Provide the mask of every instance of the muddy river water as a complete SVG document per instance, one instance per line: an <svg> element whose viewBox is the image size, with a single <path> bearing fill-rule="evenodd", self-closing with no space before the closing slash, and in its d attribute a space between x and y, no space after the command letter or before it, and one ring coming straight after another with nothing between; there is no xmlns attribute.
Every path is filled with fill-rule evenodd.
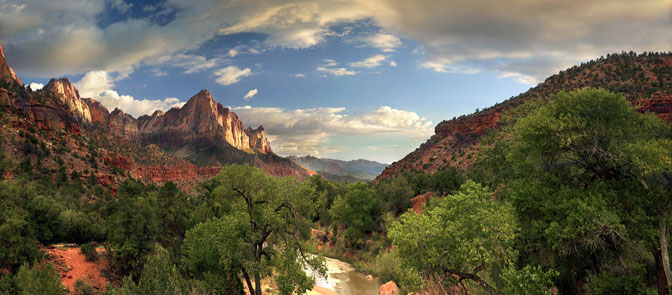
<svg viewBox="0 0 672 295"><path fill-rule="evenodd" d="M316 278L316 287L308 294L315 294L330 295L334 294L343 295L373 295L378 294L380 285L378 278L367 279L367 276L361 273L355 271L352 265L336 259L327 258L327 264L328 270L326 278Z"/></svg>

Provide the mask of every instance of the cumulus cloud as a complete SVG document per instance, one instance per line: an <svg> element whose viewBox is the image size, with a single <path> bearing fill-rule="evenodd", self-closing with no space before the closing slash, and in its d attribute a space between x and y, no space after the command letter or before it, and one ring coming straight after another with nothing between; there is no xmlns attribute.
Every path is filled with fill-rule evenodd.
<svg viewBox="0 0 672 295"><path fill-rule="evenodd" d="M390 34L377 33L368 36L362 39L362 41L366 42L369 46L380 49L384 52L393 52L398 47L402 45L402 41L397 37Z"/></svg>
<svg viewBox="0 0 672 295"><path fill-rule="evenodd" d="M222 85L229 85L234 84L240 81L244 77L251 75L252 71L248 68L242 69L242 70L238 67L234 66L230 66L219 70L214 73L216 77L216 82Z"/></svg>
<svg viewBox="0 0 672 295"><path fill-rule="evenodd" d="M389 64L391 67L396 67L397 65L398 64L394 61L390 61Z"/></svg>
<svg viewBox="0 0 672 295"><path fill-rule="evenodd" d="M348 64L352 67L363 68L373 68L382 65L385 61L389 57L381 54L379 54L368 58L362 61L350 63ZM395 65L396 67L396 62Z"/></svg>
<svg viewBox="0 0 672 295"><path fill-rule="evenodd" d="M301 73L298 73L293 75L295 77L301 78L305 77L305 74Z"/></svg>
<svg viewBox="0 0 672 295"><path fill-rule="evenodd" d="M258 91L256 88L251 90L244 96L245 101L246 100L248 100L255 96L258 92Z"/></svg>
<svg viewBox="0 0 672 295"><path fill-rule="evenodd" d="M267 107L254 107L247 106L233 108L243 122L252 126L263 125L272 142L273 149L281 155L300 154L317 155L335 151L327 151L335 147L324 145L331 136L365 136L373 134L380 135L399 135L418 140L423 140L429 137L433 132L430 121L413 112L395 109L388 106L383 106L376 110L359 115L346 115L346 108L319 108L290 110L281 108Z"/></svg>
<svg viewBox="0 0 672 295"><path fill-rule="evenodd" d="M184 103L178 99L173 97L160 100L137 99L130 95L120 95L117 91L113 90L116 81L118 81L119 77L114 78L108 73L104 71L92 71L85 74L75 85L78 89L81 97L89 97L100 102L111 111L116 107L137 118L142 115L148 115L152 113L156 110L166 111L173 107L181 107Z"/></svg>
<svg viewBox="0 0 672 295"><path fill-rule="evenodd" d="M42 89L44 86L44 84L40 83L34 83L34 82L27 85L33 90L33 91Z"/></svg>

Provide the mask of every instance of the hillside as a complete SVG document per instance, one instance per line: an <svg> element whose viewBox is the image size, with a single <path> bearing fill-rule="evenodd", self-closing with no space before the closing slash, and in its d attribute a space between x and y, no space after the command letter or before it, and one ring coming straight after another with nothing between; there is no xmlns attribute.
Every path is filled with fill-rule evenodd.
<svg viewBox="0 0 672 295"><path fill-rule="evenodd" d="M290 156L289 159L302 166L323 175L327 179L339 181L355 182L359 180L366 181L372 180L382 172L387 166L386 164L376 162L362 159L347 161L325 158L319 158L311 156L306 156L300 157L294 156Z"/></svg>
<svg viewBox="0 0 672 295"><path fill-rule="evenodd" d="M217 103L206 89L194 95L182 108L174 108L166 112L156 111L150 116L135 118L118 109L111 112L100 103L90 98L82 98L73 83L66 78L52 80L41 90L35 91L25 88L5 59L0 46L0 119L1 133L0 150L2 154L1 176L11 177L26 172L34 177L71 178L86 183L90 190L99 185L110 188L113 193L116 185L128 178L141 179L152 183L175 182L189 191L199 182L218 173L223 165L234 163L248 163L264 169L271 175L292 175L307 176L313 173L286 159L276 155L272 150L263 127L245 129L235 113Z"/></svg>
<svg viewBox="0 0 672 295"><path fill-rule="evenodd" d="M590 87L603 88L623 95L643 112L650 111L667 121L672 121L672 53L647 53L639 54L623 52L619 54L612 54L568 69L552 76L526 92L478 112L439 123L435 128L435 134L426 142L402 159L393 163L384 170L379 177L380 179L415 170L433 173L447 166L466 168L472 164L473 157L478 151L482 137L490 130L501 127L501 119L504 114L524 102L533 99L549 100L554 94L562 90L568 91Z"/></svg>

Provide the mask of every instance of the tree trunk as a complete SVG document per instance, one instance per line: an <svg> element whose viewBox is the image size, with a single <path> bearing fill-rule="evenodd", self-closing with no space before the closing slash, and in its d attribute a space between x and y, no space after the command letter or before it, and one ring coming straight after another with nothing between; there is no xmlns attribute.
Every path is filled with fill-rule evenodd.
<svg viewBox="0 0 672 295"><path fill-rule="evenodd" d="M258 295L262 295L261 280L259 274L254 274L255 284L255 294Z"/></svg>
<svg viewBox="0 0 672 295"><path fill-rule="evenodd" d="M243 266L242 270L244 277L246 281L247 287L248 285L248 290L250 294L254 294L253 286L251 282L250 278L245 268Z"/></svg>
<svg viewBox="0 0 672 295"><path fill-rule="evenodd" d="M662 261L662 257L660 249L657 247L653 247L651 250L654 257L656 270L657 270L657 287L659 295L665 295L669 294L667 286L667 281Z"/></svg>
<svg viewBox="0 0 672 295"><path fill-rule="evenodd" d="M661 221L660 226L660 243L661 261L666 280L666 284L668 291L672 286L672 273L670 269L669 254L667 244L667 240L666 236L667 232L666 223Z"/></svg>

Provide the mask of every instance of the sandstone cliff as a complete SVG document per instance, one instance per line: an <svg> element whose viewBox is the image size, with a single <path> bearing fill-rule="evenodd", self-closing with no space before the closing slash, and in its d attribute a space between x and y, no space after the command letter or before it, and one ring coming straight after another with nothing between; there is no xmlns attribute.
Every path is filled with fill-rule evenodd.
<svg viewBox="0 0 672 295"><path fill-rule="evenodd" d="M18 83L20 85L24 85L21 81L16 75L14 71L7 63L5 59L4 52L2 46L0 46L0 80L2 80L14 82Z"/></svg>
<svg viewBox="0 0 672 295"><path fill-rule="evenodd" d="M78 91L73 84L68 78L63 78L59 79L51 79L50 82L40 91L44 92L54 100L54 102L63 107L72 114L77 121L84 123L91 123L91 116L89 107L81 98Z"/></svg>

